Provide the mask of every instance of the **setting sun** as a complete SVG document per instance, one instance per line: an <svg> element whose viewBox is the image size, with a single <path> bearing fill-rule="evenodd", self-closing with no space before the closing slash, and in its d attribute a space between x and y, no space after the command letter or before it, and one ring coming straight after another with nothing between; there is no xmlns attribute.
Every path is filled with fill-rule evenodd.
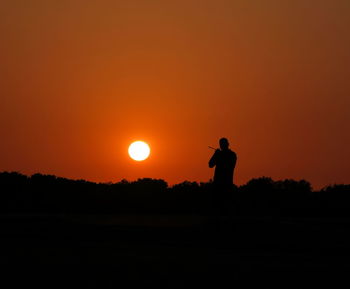
<svg viewBox="0 0 350 289"><path fill-rule="evenodd" d="M137 142L133 142L129 147L128 151L129 155L133 160L138 161L142 161L146 159L147 159L150 154L150 148L148 144L142 141L135 141Z"/></svg>

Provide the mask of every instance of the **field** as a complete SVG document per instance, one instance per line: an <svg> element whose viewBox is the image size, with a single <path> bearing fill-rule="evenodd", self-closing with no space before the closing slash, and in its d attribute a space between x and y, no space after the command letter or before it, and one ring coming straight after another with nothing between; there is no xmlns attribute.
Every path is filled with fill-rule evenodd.
<svg viewBox="0 0 350 289"><path fill-rule="evenodd" d="M177 215L8 215L1 215L1 263L10 266L22 267L59 265L62 269L53 271L40 277L31 275L25 284L33 283L38 286L48 284L52 287L63 288L68 284L83 288L114 288L121 284L144 287L160 285L164 288L200 287L209 285L219 288L236 286L243 287L252 285L267 288L273 285L280 284L282 288L310 287L327 282L335 283L346 280L349 267L350 240L349 235L350 219L289 219L225 216ZM12 280L13 285L24 281L20 278ZM85 273L78 273L79 269L84 269Z"/></svg>

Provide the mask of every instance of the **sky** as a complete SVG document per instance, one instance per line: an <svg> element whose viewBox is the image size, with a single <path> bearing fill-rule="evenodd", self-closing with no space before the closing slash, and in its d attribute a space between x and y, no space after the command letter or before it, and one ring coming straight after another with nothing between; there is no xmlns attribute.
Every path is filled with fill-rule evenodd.
<svg viewBox="0 0 350 289"><path fill-rule="evenodd" d="M238 186L253 178L267 176L276 179L306 179L316 188L336 183L350 183L350 33L350 0L220 0L210 1L176 0L172 1L60 0L0 0L0 171L18 171L25 174L42 173L100 182L115 182L124 179L133 180L145 177L165 179L170 185L184 181L209 181L214 171L207 166L213 152L207 145L217 147L219 138L227 137L238 158L234 180ZM135 140L145 140L151 147L151 155L145 162L134 162L127 154L128 145Z"/></svg>

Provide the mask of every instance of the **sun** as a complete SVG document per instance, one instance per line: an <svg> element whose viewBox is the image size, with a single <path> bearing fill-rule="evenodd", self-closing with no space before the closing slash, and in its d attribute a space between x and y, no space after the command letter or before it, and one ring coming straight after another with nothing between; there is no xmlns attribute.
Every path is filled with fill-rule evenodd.
<svg viewBox="0 0 350 289"><path fill-rule="evenodd" d="M148 144L142 141L136 141L131 144L130 145L128 149L129 156L134 160L137 161L142 161L148 158L150 154L150 148Z"/></svg>

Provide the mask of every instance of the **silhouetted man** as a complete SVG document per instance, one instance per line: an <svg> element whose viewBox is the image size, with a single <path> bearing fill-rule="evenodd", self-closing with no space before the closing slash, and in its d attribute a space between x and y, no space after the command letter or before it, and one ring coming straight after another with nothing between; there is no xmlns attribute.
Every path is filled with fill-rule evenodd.
<svg viewBox="0 0 350 289"><path fill-rule="evenodd" d="M221 138L219 142L220 145L220 149L217 149L214 154L211 158L209 162L209 167L212 168L215 166L214 180L214 184L217 189L224 191L228 191L232 189L233 185L233 174L237 159L236 153L229 149L229 141L225 138Z"/></svg>
<svg viewBox="0 0 350 289"><path fill-rule="evenodd" d="M214 179L214 190L211 195L214 212L219 213L229 213L232 204L233 198L233 177L234 169L236 165L237 158L236 153L229 149L229 141L225 138L221 138L219 141L220 149L217 149L214 154L209 161L209 167L212 168L215 166Z"/></svg>

